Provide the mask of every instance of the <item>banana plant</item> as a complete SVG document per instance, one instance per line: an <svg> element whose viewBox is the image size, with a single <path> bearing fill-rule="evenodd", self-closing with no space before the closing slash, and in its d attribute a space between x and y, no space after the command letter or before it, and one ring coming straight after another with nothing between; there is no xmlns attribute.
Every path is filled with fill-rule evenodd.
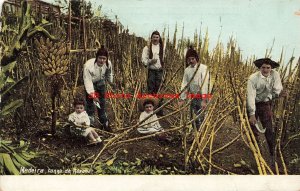
<svg viewBox="0 0 300 191"><path fill-rule="evenodd" d="M29 145L22 141L21 140L19 145L13 145L11 141L5 141L0 139L0 174L11 174L16 175L20 174L21 167L25 168L34 167L31 163L27 162L32 158L36 157L36 153L27 151ZM26 77L16 82L11 78L9 74L11 74L15 66L16 62L12 62L7 65L1 68L0 75L0 119L13 114L17 108L24 104L22 99L13 100L13 101L9 100L7 95L13 90L15 89L17 85L21 83L24 80L28 78Z"/></svg>
<svg viewBox="0 0 300 191"><path fill-rule="evenodd" d="M23 100L21 99L10 101L6 95L11 91L19 84L23 81L27 79L29 77L25 77L20 80L16 82L7 74L10 74L15 66L16 62L13 62L1 68L0 75L0 91L1 89L0 96L0 119L8 115L9 115L13 114L15 110L23 104Z"/></svg>
<svg viewBox="0 0 300 191"><path fill-rule="evenodd" d="M10 141L8 141L0 140L0 173L1 175L8 174L13 175L17 175L22 174L19 172L22 172L22 168L27 168L25 169L31 168L35 168L35 166L28 162L30 160L38 156L38 153L31 151L28 150L29 144L21 140L19 144L14 144Z"/></svg>
<svg viewBox="0 0 300 191"><path fill-rule="evenodd" d="M52 24L44 21L37 26L35 19L31 15L31 5L27 1L21 0L21 12L18 18L19 21L17 25L13 26L8 26L6 23L6 17L2 17L2 25L3 25L2 29L0 28L3 35L10 34L10 40L0 38L0 44L3 48L3 55L0 60L1 60L1 66L5 66L10 63L16 60L19 54L22 50L26 48L28 40L32 38L35 34L40 33L54 41L56 38L47 31L44 27ZM8 31L12 32L14 33L5 33Z"/></svg>

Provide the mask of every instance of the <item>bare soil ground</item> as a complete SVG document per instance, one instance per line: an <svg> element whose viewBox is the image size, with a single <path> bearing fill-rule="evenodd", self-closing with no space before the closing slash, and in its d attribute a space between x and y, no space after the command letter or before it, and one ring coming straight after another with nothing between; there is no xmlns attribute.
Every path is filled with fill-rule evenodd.
<svg viewBox="0 0 300 191"><path fill-rule="evenodd" d="M170 169L165 173L178 174L205 174L208 172L197 168L192 163L185 167L184 158L184 150L182 146L182 138L180 132L175 132L168 135L172 138L171 142L154 137L114 146L103 153L99 160L105 162L115 156L115 162L121 162L132 163L139 159L144 166L154 166L158 169ZM66 134L60 128L55 136L45 136L45 131L49 130L50 125L49 122L45 122L36 129L29 129L23 130L22 139L30 140L32 149L38 151L42 151L46 154L40 158L32 160L32 163L39 168L47 168L58 169L69 165L72 163L91 162L94 157L99 153L103 145L87 146L85 138L71 137ZM214 154L212 158L212 163L218 167L236 174L258 174L258 172L254 157L250 150L244 142L242 135L235 142L224 149ZM283 150L283 155L289 174L300 174L300 160L298 157L300 154L300 138L294 138ZM240 130L232 120L228 120L227 124L217 132L213 148L215 150L223 146L232 140L240 134ZM261 135L258 141L263 155L269 165L271 161L268 151L264 135ZM0 133L9 140L15 133L13 129ZM211 174L228 174L227 172L216 168L212 168ZM134 132L129 137L139 137L138 133ZM161 121L162 126L168 126L167 121ZM106 143L107 135L103 134L104 144ZM283 173L283 167L279 166L280 172ZM189 141L188 147L191 145ZM174 169L178 170L175 173Z"/></svg>

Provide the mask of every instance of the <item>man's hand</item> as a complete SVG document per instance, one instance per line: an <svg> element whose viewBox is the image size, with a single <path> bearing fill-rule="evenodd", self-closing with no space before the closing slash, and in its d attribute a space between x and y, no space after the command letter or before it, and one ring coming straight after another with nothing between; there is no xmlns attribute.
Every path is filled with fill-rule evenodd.
<svg viewBox="0 0 300 191"><path fill-rule="evenodd" d="M255 125L257 122L256 117L255 119L255 115L251 115L249 118L249 122L251 125Z"/></svg>
<svg viewBox="0 0 300 191"><path fill-rule="evenodd" d="M116 85L113 83L109 83L112 89L115 90L116 89Z"/></svg>
<svg viewBox="0 0 300 191"><path fill-rule="evenodd" d="M203 100L201 102L201 109L204 110L206 108L207 104L207 102Z"/></svg>
<svg viewBox="0 0 300 191"><path fill-rule="evenodd" d="M185 101L184 100L180 100L178 103L178 106L181 107L184 105Z"/></svg>
<svg viewBox="0 0 300 191"><path fill-rule="evenodd" d="M92 99L94 100L94 101L99 103L100 105L100 101L98 97Z"/></svg>
<svg viewBox="0 0 300 191"><path fill-rule="evenodd" d="M279 97L283 97L283 98L287 97L288 93L284 88L284 91L283 89L279 95Z"/></svg>
<svg viewBox="0 0 300 191"><path fill-rule="evenodd" d="M100 96L98 92L93 92L89 94L88 98L91 99L99 98L99 96Z"/></svg>
<svg viewBox="0 0 300 191"><path fill-rule="evenodd" d="M150 65L155 64L157 63L157 59L150 59L149 63Z"/></svg>

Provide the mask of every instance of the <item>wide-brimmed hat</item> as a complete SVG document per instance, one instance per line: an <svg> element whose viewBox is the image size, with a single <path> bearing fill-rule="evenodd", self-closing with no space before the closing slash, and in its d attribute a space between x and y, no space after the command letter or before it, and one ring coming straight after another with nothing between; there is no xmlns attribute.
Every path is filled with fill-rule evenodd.
<svg viewBox="0 0 300 191"><path fill-rule="evenodd" d="M138 107L140 111L144 111L144 103L150 101L153 103L154 108L156 108L159 102L159 99L151 95L148 95L140 99L138 103Z"/></svg>
<svg viewBox="0 0 300 191"><path fill-rule="evenodd" d="M279 63L278 63L274 61L269 58L261 58L263 59L258 59L254 61L255 66L259 68L264 64L272 65L271 66L272 68L276 68L279 67Z"/></svg>

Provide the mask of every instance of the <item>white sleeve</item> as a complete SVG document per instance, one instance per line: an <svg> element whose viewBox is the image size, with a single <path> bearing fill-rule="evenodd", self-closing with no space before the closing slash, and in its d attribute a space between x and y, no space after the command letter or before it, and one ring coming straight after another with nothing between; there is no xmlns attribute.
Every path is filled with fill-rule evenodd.
<svg viewBox="0 0 300 191"><path fill-rule="evenodd" d="M247 109L249 113L250 116L255 114L256 109L255 104L256 93L256 89L252 81L249 78L247 85Z"/></svg>
<svg viewBox="0 0 300 191"><path fill-rule="evenodd" d="M92 80L92 77L90 73L86 64L85 63L83 74L84 85L87 93L90 94L95 92Z"/></svg>
<svg viewBox="0 0 300 191"><path fill-rule="evenodd" d="M201 82L200 87L202 87L201 89L201 93L204 94L208 95L207 94L209 93L208 89L209 83L209 78L210 80L209 76L209 72L207 66L206 69L202 72L201 73L202 77L201 75Z"/></svg>
<svg viewBox="0 0 300 191"><path fill-rule="evenodd" d="M274 76L275 80L273 88L272 96L276 98L277 96L278 98L283 88L281 80L279 73L275 71L275 75Z"/></svg>
<svg viewBox="0 0 300 191"><path fill-rule="evenodd" d="M181 86L181 92L183 90L188 83L187 77L187 73L186 70L185 70ZM180 97L180 99L185 100L187 96L186 93L187 95L188 89L187 87L181 94Z"/></svg>
<svg viewBox="0 0 300 191"><path fill-rule="evenodd" d="M113 67L111 62L109 59L108 63L109 67L106 69L108 70L106 76L106 80L107 80L111 83L113 83Z"/></svg>
<svg viewBox="0 0 300 191"><path fill-rule="evenodd" d="M149 60L149 49L147 46L143 48L142 57L142 63L145 65L143 66L148 66Z"/></svg>

